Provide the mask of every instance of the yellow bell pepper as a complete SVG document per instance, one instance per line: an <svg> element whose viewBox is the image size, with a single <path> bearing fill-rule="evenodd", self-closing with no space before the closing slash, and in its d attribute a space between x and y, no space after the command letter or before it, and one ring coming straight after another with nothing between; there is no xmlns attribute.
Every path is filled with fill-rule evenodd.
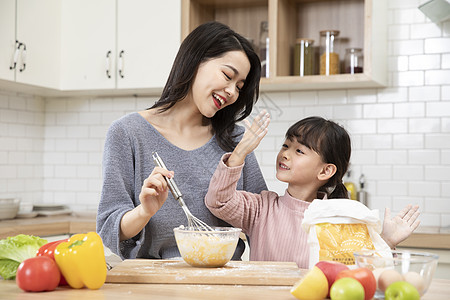
<svg viewBox="0 0 450 300"><path fill-rule="evenodd" d="M68 284L73 288L81 288L85 286L90 289L98 289L106 282L107 268L105 258L103 245L101 237L96 232L89 232L86 234L76 234L69 238L68 242L63 242L58 245L55 250L54 253L55 260L61 272L64 276Z"/></svg>

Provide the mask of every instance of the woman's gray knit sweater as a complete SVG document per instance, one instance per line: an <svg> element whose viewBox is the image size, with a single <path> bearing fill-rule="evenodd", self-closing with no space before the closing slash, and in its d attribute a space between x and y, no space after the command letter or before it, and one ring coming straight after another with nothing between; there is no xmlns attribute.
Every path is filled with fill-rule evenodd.
<svg viewBox="0 0 450 300"><path fill-rule="evenodd" d="M183 199L192 214L212 226L229 226L228 224L212 215L205 205L204 200L210 181L220 159L225 152L218 146L215 136L204 145L197 149L189 151L178 148L169 142L149 123L140 114L133 112L113 122L108 131L105 143L103 161L103 182L101 198L98 209L97 220L97 231L102 238L104 244L123 259L134 258L142 258L165 259L180 256L174 237L173 228L183 225L187 226L187 219L178 202L169 194L168 198L161 208L150 220L141 232L131 239L119 242L119 227L122 216L140 204L139 196L143 182L152 171L155 165L151 154L156 151L169 169L175 172L174 179L183 195ZM238 183L238 189L259 193L267 188L254 154L247 156L243 173ZM239 259L244 249L243 243L240 243L233 259ZM236 126L235 133L239 133L239 140L245 130L241 126Z"/></svg>

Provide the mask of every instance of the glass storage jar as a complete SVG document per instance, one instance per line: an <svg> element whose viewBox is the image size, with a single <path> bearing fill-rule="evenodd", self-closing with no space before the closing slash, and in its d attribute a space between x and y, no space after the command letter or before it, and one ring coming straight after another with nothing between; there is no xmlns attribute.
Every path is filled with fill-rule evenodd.
<svg viewBox="0 0 450 300"><path fill-rule="evenodd" d="M296 41L294 52L294 75L298 76L302 76L313 75L314 69L314 51L313 46L314 40L310 39L299 38Z"/></svg>
<svg viewBox="0 0 450 300"><path fill-rule="evenodd" d="M260 33L259 50L261 65L261 77L269 77L269 48L268 21L262 21L260 25Z"/></svg>
<svg viewBox="0 0 450 300"><path fill-rule="evenodd" d="M320 32L320 75L332 75L340 73L340 66L338 46L337 36L339 35L339 30L324 30Z"/></svg>
<svg viewBox="0 0 450 300"><path fill-rule="evenodd" d="M356 73L362 73L363 71L363 53L361 48L347 48L346 51L344 59L344 67L345 73L355 74Z"/></svg>

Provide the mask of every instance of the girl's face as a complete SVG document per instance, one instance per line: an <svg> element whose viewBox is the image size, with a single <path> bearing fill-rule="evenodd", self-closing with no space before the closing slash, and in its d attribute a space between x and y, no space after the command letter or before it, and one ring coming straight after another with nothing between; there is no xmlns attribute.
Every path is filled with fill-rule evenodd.
<svg viewBox="0 0 450 300"><path fill-rule="evenodd" d="M244 86L245 80L250 70L250 63L244 51L229 51L221 57L212 59L202 63L199 67L193 83L191 94L193 100L201 114L208 118L213 117L218 110L234 103L239 96L239 92Z"/></svg>
<svg viewBox="0 0 450 300"><path fill-rule="evenodd" d="M304 187L316 187L318 180L318 176L321 171L326 165L318 153L299 143L294 139L292 140L286 139L282 147L277 156L276 173L276 178L281 181L293 186Z"/></svg>

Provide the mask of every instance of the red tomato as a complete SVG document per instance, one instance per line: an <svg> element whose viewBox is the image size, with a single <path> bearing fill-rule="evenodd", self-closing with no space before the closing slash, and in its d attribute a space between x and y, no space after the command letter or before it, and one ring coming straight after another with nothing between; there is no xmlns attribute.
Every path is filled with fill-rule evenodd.
<svg viewBox="0 0 450 300"><path fill-rule="evenodd" d="M36 256L46 256L54 260L54 251L55 249L60 243L68 241L68 239L61 239L63 240L59 240L52 242L50 242L42 246L41 246L37 252ZM66 285L68 284L65 278L61 272L61 276L59 284L61 286Z"/></svg>
<svg viewBox="0 0 450 300"><path fill-rule="evenodd" d="M344 270L338 273L336 277L336 281L341 278L348 277L353 278L359 281L363 285L365 294L365 300L372 299L376 291L377 284L375 277L372 272L372 271L367 268L357 268L355 269Z"/></svg>
<svg viewBox="0 0 450 300"><path fill-rule="evenodd" d="M48 257L44 256L37 256L25 260L20 264L17 270L16 277L16 282L19 287L20 288L25 291L35 292L46 291L51 291L55 289L58 285L60 280L61 275L58 267L55 261Z"/></svg>

